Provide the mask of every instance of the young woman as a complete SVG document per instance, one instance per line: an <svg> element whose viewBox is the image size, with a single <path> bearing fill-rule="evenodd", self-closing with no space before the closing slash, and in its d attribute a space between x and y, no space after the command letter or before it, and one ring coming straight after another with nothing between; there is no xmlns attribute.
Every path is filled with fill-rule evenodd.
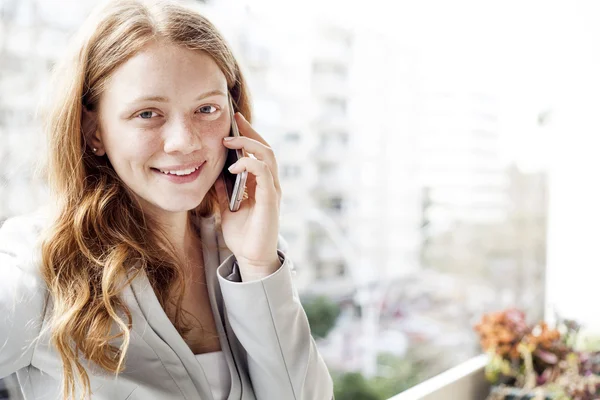
<svg viewBox="0 0 600 400"><path fill-rule="evenodd" d="M82 29L71 52L57 70L46 122L49 141L47 175L53 198L43 210L7 220L0 230L0 378L16 372L26 399L193 399L328 400L334 396L331 378L310 334L309 326L292 281L293 266L277 233L281 193L276 159L268 143L252 128L248 87L237 62L223 37L205 17L177 2L114 1L93 13ZM228 149L243 149L254 157L243 157L231 170L235 174L248 170L247 197L238 212L230 212L221 175ZM241 137L227 141L231 125L229 97L234 105Z"/></svg>

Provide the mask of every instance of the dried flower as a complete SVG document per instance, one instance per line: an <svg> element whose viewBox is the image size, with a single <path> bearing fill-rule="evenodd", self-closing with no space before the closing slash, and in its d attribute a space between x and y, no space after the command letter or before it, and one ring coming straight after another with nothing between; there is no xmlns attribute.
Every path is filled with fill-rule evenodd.
<svg viewBox="0 0 600 400"><path fill-rule="evenodd" d="M496 386L490 399L502 392L508 395L512 387L523 389L536 398L587 400L600 399L600 351L576 351L574 347L582 327L576 321L558 318L558 327L550 328L544 321L529 327L526 322L524 313L516 308L483 315L481 321L473 327L479 335L482 348L491 356L486 369L486 378Z"/></svg>

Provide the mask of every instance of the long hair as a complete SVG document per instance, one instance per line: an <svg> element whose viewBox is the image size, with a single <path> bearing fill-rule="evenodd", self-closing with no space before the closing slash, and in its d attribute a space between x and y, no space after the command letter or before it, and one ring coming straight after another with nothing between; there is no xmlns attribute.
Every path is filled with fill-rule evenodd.
<svg viewBox="0 0 600 400"><path fill-rule="evenodd" d="M83 106L95 111L110 74L151 41L159 39L185 48L204 52L211 56L225 76L236 110L241 112L251 121L250 98L242 72L227 43L211 22L194 9L174 1L147 2L136 0L118 0L109 2L91 14L74 39L74 46L55 71L44 127L48 140L48 152L45 173L58 211L42 242L42 275L49 290L51 305L48 324L51 341L63 360L63 378L62 391L64 398L73 398L76 392L76 378L82 386L81 398L91 395L89 376L80 356L115 375L123 371L132 322L131 314L119 295L138 273L146 273L161 304L178 331L185 337L187 330L182 313L185 274L179 260L158 224L146 213L113 169L107 157L96 157L86 144L82 128ZM209 217L218 209L214 185L198 207L188 213L189 218ZM114 346L114 339L120 339L120 346Z"/></svg>

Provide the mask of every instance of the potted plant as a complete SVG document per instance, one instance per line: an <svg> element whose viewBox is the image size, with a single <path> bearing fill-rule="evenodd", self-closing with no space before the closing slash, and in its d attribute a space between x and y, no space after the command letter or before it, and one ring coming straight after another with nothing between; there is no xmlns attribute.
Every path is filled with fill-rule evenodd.
<svg viewBox="0 0 600 400"><path fill-rule="evenodd" d="M559 318L556 327L550 328L544 321L531 325L527 324L524 312L517 309L510 309L502 311L484 314L480 322L473 327L480 337L481 348L490 356L485 371L486 379L494 386L488 400L589 400L600 399L600 350L585 348L584 343L581 339L581 326L574 321Z"/></svg>

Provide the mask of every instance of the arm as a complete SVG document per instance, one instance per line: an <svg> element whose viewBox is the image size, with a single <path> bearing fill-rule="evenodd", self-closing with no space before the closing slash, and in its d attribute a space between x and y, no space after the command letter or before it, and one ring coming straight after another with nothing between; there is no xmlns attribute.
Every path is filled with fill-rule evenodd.
<svg viewBox="0 0 600 400"><path fill-rule="evenodd" d="M292 261L279 249L278 254L283 260L281 267L270 276L250 282L242 282L234 266L235 259L232 255L218 268L217 273L230 323L240 342L248 354L249 372L257 399L330 400L333 396L333 383L326 365L319 353L310 332L308 321L292 280L293 266Z"/></svg>
<svg viewBox="0 0 600 400"><path fill-rule="evenodd" d="M33 356L34 340L40 332L44 300L46 291L41 289L46 286L41 284L41 278L36 268L39 264L34 259L36 254L34 247L36 232L29 217L19 217L8 219L0 229L0 379L30 364Z"/></svg>

